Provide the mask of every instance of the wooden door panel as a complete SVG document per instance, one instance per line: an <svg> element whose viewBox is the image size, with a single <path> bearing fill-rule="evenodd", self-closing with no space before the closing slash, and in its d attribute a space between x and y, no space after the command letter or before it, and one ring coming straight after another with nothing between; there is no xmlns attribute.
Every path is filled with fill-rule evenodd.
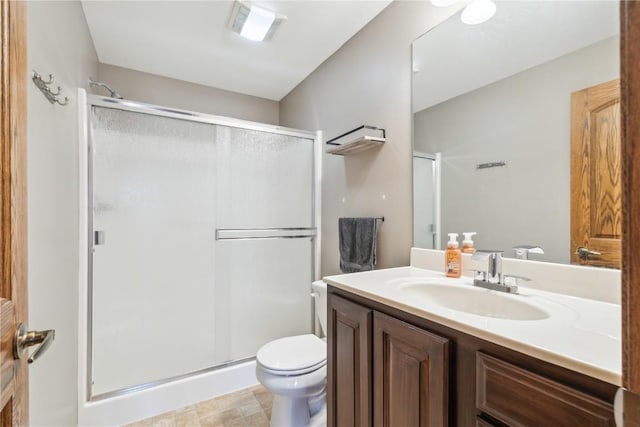
<svg viewBox="0 0 640 427"><path fill-rule="evenodd" d="M621 142L620 87L618 79L572 93L571 153L571 262L588 265L620 268L621 262L622 217ZM580 246L602 254L584 259L579 258L576 251Z"/></svg>
<svg viewBox="0 0 640 427"><path fill-rule="evenodd" d="M449 352L448 340L391 317L375 312L373 331L374 361L374 426L446 426L449 418L448 396L449 364L448 358Z"/></svg>
<svg viewBox="0 0 640 427"><path fill-rule="evenodd" d="M417 349L401 341L390 339L385 336L388 341L382 345L387 348L389 365L393 367L386 372L388 388L385 392L389 397L406 395L407 390L420 390L421 382L428 383L429 358L423 356ZM393 425L408 426L426 425L424 420L421 424L420 418L421 414L419 408L414 406L414 399L390 398L388 408L388 420L393 420Z"/></svg>
<svg viewBox="0 0 640 427"><path fill-rule="evenodd" d="M590 142L593 155L591 172L592 194L598 209L592 209L590 228L592 237L607 239L619 239L621 234L621 168L619 124L620 120L620 105L619 94L617 99L606 104L591 112L589 120L593 136ZM605 144L598 144L597 141L605 141Z"/></svg>
<svg viewBox="0 0 640 427"><path fill-rule="evenodd" d="M327 399L328 413L327 422L329 426L369 426L371 421L371 332L372 314L371 310L329 293L328 304L328 358Z"/></svg>
<svg viewBox="0 0 640 427"><path fill-rule="evenodd" d="M0 98L2 105L0 116L1 125L0 142L0 320L0 395L1 408L0 424L2 426L28 426L28 379L27 362L13 360L13 334L17 322L27 322L27 284L26 163L26 40L26 2L1 0L0 5L0 59Z"/></svg>
<svg viewBox="0 0 640 427"><path fill-rule="evenodd" d="M13 388L14 366L12 354L13 348L13 336L14 310L13 304L11 300L0 298L0 383L2 386L0 392L0 409L4 410L6 406L11 400L13 393Z"/></svg>

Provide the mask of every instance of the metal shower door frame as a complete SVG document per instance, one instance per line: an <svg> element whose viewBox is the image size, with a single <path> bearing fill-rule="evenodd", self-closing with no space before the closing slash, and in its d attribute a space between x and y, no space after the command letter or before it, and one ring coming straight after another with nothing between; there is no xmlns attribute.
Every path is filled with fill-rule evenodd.
<svg viewBox="0 0 640 427"><path fill-rule="evenodd" d="M281 238L308 237L313 241L311 265L311 275L314 281L320 279L320 243L321 239L320 188L321 177L322 131L313 132L232 118L132 101L88 94L83 88L78 90L79 125L80 195L80 252L79 285L79 379L80 388L79 403L93 402L147 389L156 386L255 359L254 357L233 361L177 376L158 380L97 395L92 394L93 365L92 333L93 321L92 315L93 299L93 255L95 243L93 219L93 166L92 161L94 142L91 134L90 115L93 107L99 107L202 123L257 131L312 140L313 144L312 221L311 227ZM310 296L312 329L315 322L315 309ZM231 232L227 238L239 238L231 233L239 230L216 230L216 238L220 232ZM255 238L262 238L258 232Z"/></svg>
<svg viewBox="0 0 640 427"><path fill-rule="evenodd" d="M433 162L433 170L432 174L433 178L432 188L434 201L433 206L433 213L435 226L433 232L433 249L441 249L441 212L442 206L441 195L442 191L441 186L442 154L439 152L434 154L417 151L413 151L411 159L418 158L430 160ZM412 215L414 214L415 200L412 200ZM412 221L412 228L415 229L415 217ZM415 174L414 170L411 177ZM413 186L413 178L412 180L412 188ZM412 162L412 169L413 167L413 160ZM412 189L412 195L414 190Z"/></svg>

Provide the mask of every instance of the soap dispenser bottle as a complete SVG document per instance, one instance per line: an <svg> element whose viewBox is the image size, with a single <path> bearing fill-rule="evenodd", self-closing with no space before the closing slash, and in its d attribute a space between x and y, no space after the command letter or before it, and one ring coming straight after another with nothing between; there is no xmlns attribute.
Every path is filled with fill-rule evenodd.
<svg viewBox="0 0 640 427"><path fill-rule="evenodd" d="M449 241L445 253L445 258L446 262L445 267L446 275L447 277L458 278L461 276L461 257L462 259L461 251L458 247L459 245L457 240L458 234L456 233L448 233L449 237Z"/></svg>
<svg viewBox="0 0 640 427"><path fill-rule="evenodd" d="M462 234L464 235L464 239L462 243L462 250L461 248L462 253L466 253L471 254L475 253L476 251L472 237L473 236L477 234L476 232L463 232Z"/></svg>

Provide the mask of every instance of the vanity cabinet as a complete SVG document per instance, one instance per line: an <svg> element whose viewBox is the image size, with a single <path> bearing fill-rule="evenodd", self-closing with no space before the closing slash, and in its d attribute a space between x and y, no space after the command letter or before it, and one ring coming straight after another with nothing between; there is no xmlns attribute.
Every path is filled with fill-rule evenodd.
<svg viewBox="0 0 640 427"><path fill-rule="evenodd" d="M328 421L328 425L339 426L444 426L448 424L449 408L449 340L397 319L332 294L328 303Z"/></svg>
<svg viewBox="0 0 640 427"><path fill-rule="evenodd" d="M503 347L375 301L329 286L328 305L328 364L327 417L328 426L474 426L487 427L522 426L614 426L613 405L616 386Z"/></svg>

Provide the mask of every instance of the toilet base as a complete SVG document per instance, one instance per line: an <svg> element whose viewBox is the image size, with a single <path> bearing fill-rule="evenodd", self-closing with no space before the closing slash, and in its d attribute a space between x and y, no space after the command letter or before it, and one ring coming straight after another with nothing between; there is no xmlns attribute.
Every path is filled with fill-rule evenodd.
<svg viewBox="0 0 640 427"><path fill-rule="evenodd" d="M308 402L308 398L290 398L277 395L274 395L270 425L272 427L285 427L308 426L310 421L310 415Z"/></svg>
<svg viewBox="0 0 640 427"><path fill-rule="evenodd" d="M327 423L326 420L326 399L319 408L315 414L311 411L311 417L309 427L326 427Z"/></svg>

